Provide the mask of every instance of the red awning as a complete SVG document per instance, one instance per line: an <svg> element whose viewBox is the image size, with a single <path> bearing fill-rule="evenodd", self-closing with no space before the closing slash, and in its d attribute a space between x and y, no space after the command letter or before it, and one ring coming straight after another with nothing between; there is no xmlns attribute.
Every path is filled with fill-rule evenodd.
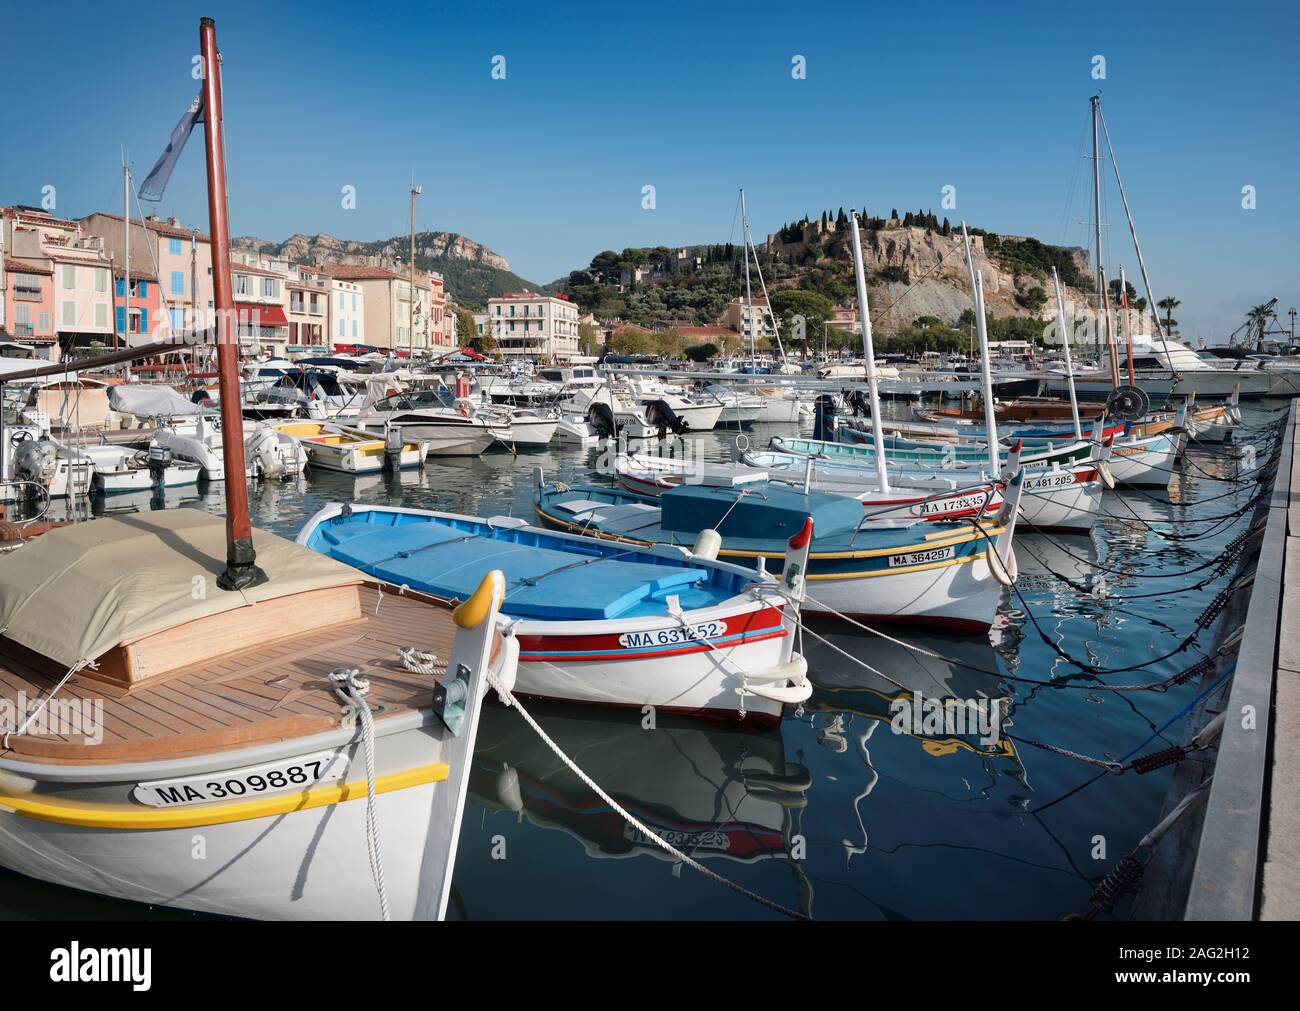
<svg viewBox="0 0 1300 1011"><path fill-rule="evenodd" d="M259 304L244 304L236 303L238 322L242 325L257 325L271 327L288 327L288 321L282 306Z"/></svg>

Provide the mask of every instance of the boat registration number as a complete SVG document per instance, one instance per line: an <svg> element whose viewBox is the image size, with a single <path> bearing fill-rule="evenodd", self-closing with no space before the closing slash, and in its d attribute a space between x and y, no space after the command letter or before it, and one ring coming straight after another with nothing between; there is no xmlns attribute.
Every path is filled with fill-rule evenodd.
<svg viewBox="0 0 1300 1011"><path fill-rule="evenodd" d="M971 495L940 499L921 503L914 507L914 514L922 516L962 511L967 511L980 508L986 501L987 496L981 493Z"/></svg>
<svg viewBox="0 0 1300 1011"><path fill-rule="evenodd" d="M319 782L342 779L348 763L339 752L325 751L257 766L197 776L139 783L134 787L133 796L138 802L151 806L163 808L238 800L254 796L303 789Z"/></svg>
<svg viewBox="0 0 1300 1011"><path fill-rule="evenodd" d="M904 567L931 563L955 558L955 546L947 547L895 555L890 555L888 559L888 567Z"/></svg>
<svg viewBox="0 0 1300 1011"><path fill-rule="evenodd" d="M1075 478L1072 472L1066 472L1024 481L1023 487L1025 491L1060 488L1075 484Z"/></svg>
<svg viewBox="0 0 1300 1011"><path fill-rule="evenodd" d="M651 646L670 645L710 639L723 635L726 631L726 623L719 621L712 621L690 626L661 629L652 631L626 633L619 636L619 645L629 648L642 648Z"/></svg>

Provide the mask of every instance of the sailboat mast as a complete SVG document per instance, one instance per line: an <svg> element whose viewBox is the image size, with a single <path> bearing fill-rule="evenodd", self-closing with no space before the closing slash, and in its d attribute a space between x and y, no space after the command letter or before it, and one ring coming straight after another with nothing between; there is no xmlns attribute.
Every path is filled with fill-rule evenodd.
<svg viewBox="0 0 1300 1011"><path fill-rule="evenodd" d="M751 322L752 308L752 299L748 252L746 247L743 252L745 279L745 307L742 319L742 327L750 328L750 350L751 368L756 369L756 336ZM744 235L748 233L747 215L744 192L741 188L740 195L742 226L742 243L744 246Z"/></svg>
<svg viewBox="0 0 1300 1011"><path fill-rule="evenodd" d="M1071 334L1067 323L1061 286L1057 269L1053 266L1053 277L1057 306L1058 325L1062 339L1072 417L1076 439L1082 439L1082 433L1070 350Z"/></svg>
<svg viewBox="0 0 1300 1011"><path fill-rule="evenodd" d="M131 289L130 266L130 170L124 159L123 168L124 216L124 276L123 347L129 346L130 305Z"/></svg>
<svg viewBox="0 0 1300 1011"><path fill-rule="evenodd" d="M889 487L877 380L874 362L874 351L868 299L858 227L859 222L856 209L851 209L850 216L853 255L866 373L869 389L872 429L879 489L883 493L888 493Z"/></svg>
<svg viewBox="0 0 1300 1011"><path fill-rule="evenodd" d="M205 16L200 23L200 50L204 72L203 93L203 116L213 268L217 367L219 376L226 492L227 569L217 580L222 590L237 590L267 581L264 573L256 566L248 501L239 377L238 338L233 297L224 144L221 75L214 20Z"/></svg>
<svg viewBox="0 0 1300 1011"><path fill-rule="evenodd" d="M1103 270L1101 274L1102 284L1102 309L1104 317L1104 333L1110 365L1112 384L1114 388L1118 389L1120 385L1119 366L1117 352L1113 338L1112 321L1109 310L1109 302L1108 295L1104 289L1105 275ZM1103 331L1099 328L1099 338Z"/></svg>
<svg viewBox="0 0 1300 1011"><path fill-rule="evenodd" d="M979 342L982 389L985 418L985 440L988 447L990 471L989 478L996 481L1000 471L1000 452L997 434L993 392L982 282L982 273L975 270L966 224L962 221L963 242L971 288Z"/></svg>
<svg viewBox="0 0 1300 1011"><path fill-rule="evenodd" d="M1136 385L1133 353L1132 337L1129 316L1129 306L1127 296L1127 283L1124 269L1121 264L1120 271L1120 304L1122 312L1122 330L1126 345L1127 368L1130 385Z"/></svg>
<svg viewBox="0 0 1300 1011"><path fill-rule="evenodd" d="M1092 145L1094 204L1094 269L1097 294L1097 308L1096 312L1098 352L1099 356L1102 337L1101 325L1104 308L1104 284L1101 260L1100 184L1099 123L1099 95L1094 95L1091 100Z"/></svg>

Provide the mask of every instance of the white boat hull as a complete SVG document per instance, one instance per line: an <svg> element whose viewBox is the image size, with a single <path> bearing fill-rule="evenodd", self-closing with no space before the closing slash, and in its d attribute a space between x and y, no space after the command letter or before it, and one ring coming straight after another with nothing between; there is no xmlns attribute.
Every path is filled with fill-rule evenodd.
<svg viewBox="0 0 1300 1011"><path fill-rule="evenodd" d="M655 624L642 619L571 622L520 621L514 628L521 647L516 692L543 698L609 706L653 707L656 711L729 721L739 720L743 709L746 724L773 725L780 721L783 703L741 691L746 676L775 670L790 659L794 629L780 607L752 600L744 606L723 606L684 613L681 622L665 620ZM706 627L715 632L713 646L700 641L657 645L660 633L671 639L679 634L683 624L691 628ZM650 644L642 649L624 645L620 635Z"/></svg>
<svg viewBox="0 0 1300 1011"><path fill-rule="evenodd" d="M1081 533L1091 531L1098 519L1104 489L1100 479L1079 481L1056 488L1050 487L1052 475L1029 472L1025 477L1019 509L1021 518L1031 526L1031 531L1046 530Z"/></svg>
<svg viewBox="0 0 1300 1011"><path fill-rule="evenodd" d="M1166 487L1175 469L1183 437L1182 432L1176 435L1166 434L1140 439L1116 441L1112 448L1108 465L1116 483L1137 487Z"/></svg>

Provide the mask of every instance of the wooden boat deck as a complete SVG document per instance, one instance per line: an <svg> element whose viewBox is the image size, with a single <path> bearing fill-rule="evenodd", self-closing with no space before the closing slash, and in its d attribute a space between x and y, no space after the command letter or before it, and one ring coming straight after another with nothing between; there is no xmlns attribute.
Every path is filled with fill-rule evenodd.
<svg viewBox="0 0 1300 1011"><path fill-rule="evenodd" d="M286 638L259 647L226 653L205 663L146 681L129 689L97 680L91 671L78 672L59 693L55 700L103 700L103 742L93 746L81 736L33 735L11 736L9 750L0 749L1 758L38 762L113 763L176 757L325 732L340 726L341 704L327 675L337 667L359 668L370 680L369 702L378 720L430 704L433 677L407 672L396 653L398 646L414 645L448 659L456 630L449 609L420 594L399 595L368 584L361 589L362 618L338 626ZM64 672L52 669L48 661L0 638L0 697L12 701L24 692L29 707L53 688Z"/></svg>

